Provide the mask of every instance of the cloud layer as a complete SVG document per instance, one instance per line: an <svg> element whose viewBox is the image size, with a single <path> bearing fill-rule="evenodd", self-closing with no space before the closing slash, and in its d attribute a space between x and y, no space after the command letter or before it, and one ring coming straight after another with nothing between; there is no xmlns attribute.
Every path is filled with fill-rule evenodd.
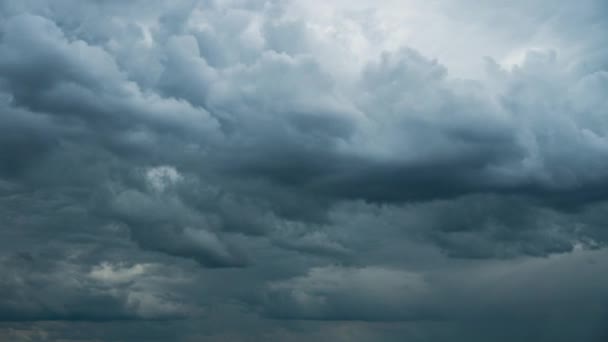
<svg viewBox="0 0 608 342"><path fill-rule="evenodd" d="M334 341L605 341L608 302L606 210L608 203L608 54L602 34L608 29L607 7L601 0L516 2L483 5L470 1L283 1L75 1L8 1L0 3L0 275L0 339L26 341L165 341L307 341L311 339Z"/></svg>

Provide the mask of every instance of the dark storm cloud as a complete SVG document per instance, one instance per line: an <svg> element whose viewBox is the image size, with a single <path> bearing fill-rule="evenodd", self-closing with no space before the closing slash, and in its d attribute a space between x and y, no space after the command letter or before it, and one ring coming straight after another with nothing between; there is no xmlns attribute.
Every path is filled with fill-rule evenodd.
<svg viewBox="0 0 608 342"><path fill-rule="evenodd" d="M95 265L89 270L72 262L59 262L44 259L45 255L35 256L24 253L3 258L1 265L3 277L1 284L4 299L0 303L3 321L69 320L101 321L110 320L160 319L173 319L196 313L187 304L174 296L168 296L162 293L163 282L170 283L167 279L147 276L149 269L154 269L154 265L136 264L132 266L107 264Z"/></svg>
<svg viewBox="0 0 608 342"><path fill-rule="evenodd" d="M598 1L513 2L500 9L463 0L430 4L422 1L373 3L366 0L333 3L282 1L24 1L0 2L0 294L0 339L32 341L87 340L129 341L174 340L366 341L437 340L601 341L606 335L606 234L605 230L608 175L608 77L603 36L606 6Z"/></svg>
<svg viewBox="0 0 608 342"><path fill-rule="evenodd" d="M347 319L371 321L378 320L418 321L421 327L426 322L433 322L442 329L451 322L464 325L488 325L501 330L494 333L485 332L480 334L506 340L511 333L503 330L507 326L516 326L526 331L524 340L567 340L568 336L578 335L598 342L606 331L600 322L605 320L606 278L597 276L606 266L604 251L580 251L573 254L535 260L529 259L520 260L517 264L492 263L466 270L452 264L451 270L433 270L421 273L385 268L370 267L362 268L346 268L335 266L312 269L308 274L272 284L267 298L268 309L273 317L284 319L297 319L336 320ZM467 340L465 334L459 333L452 338ZM558 336L553 329L557 329L564 336ZM583 334L576 329L587 330Z"/></svg>
<svg viewBox="0 0 608 342"><path fill-rule="evenodd" d="M185 143L213 147L208 153L216 168L237 170L246 177L261 177L278 184L337 198L359 198L381 202L457 195L470 192L511 190L569 195L588 184L595 186L605 181L605 176L580 169L560 170L563 160L576 157L568 150L557 150L552 140L571 139L575 136L579 158L592 159L599 169L605 152L595 143L589 115L573 116L570 111L571 99L555 95L573 93L575 102L580 102L578 91L587 75L559 71L560 65L553 53L535 52L528 54L521 67L511 71L497 70L503 77L499 93L485 84L447 80L445 68L408 49L384 55L363 70L359 88L346 90L322 68L321 62L296 51L289 54L269 48L258 51L260 58L247 65L236 65L222 69L212 68L201 55L202 49L193 33L184 28L168 37L159 32L160 45L166 50L156 51L155 59L164 70L159 73L156 86L165 94L179 99L158 97L129 80L127 72L120 69L118 59L103 48L80 40L70 41L56 24L46 18L18 14L4 23L3 56L4 77L15 105L59 116L74 117L98 131L113 130L102 136L133 133L136 129L153 136L160 134L188 134ZM218 120L227 137L218 137L217 124L208 111ZM543 136L546 123L554 133ZM155 39L154 32L147 32L143 39ZM239 34L245 34L247 27L241 27ZM43 64L50 72L41 72Z"/></svg>
<svg viewBox="0 0 608 342"><path fill-rule="evenodd" d="M10 95L5 94L0 105L4 114L1 136L2 142L0 146L1 156L0 171L4 177L10 178L17 177L41 156L45 154L57 142L54 136L54 132L57 128L49 122L48 118L42 117L14 108L10 107Z"/></svg>

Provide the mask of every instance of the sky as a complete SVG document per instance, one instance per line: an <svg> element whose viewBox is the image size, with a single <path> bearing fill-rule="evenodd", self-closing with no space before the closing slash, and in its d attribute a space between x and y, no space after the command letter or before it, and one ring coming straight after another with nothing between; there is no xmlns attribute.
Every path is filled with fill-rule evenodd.
<svg viewBox="0 0 608 342"><path fill-rule="evenodd" d="M602 342L608 340L608 2L601 0L399 0L264 0L5 0L0 2L0 341L57 342L251 341L566 342Z"/></svg>

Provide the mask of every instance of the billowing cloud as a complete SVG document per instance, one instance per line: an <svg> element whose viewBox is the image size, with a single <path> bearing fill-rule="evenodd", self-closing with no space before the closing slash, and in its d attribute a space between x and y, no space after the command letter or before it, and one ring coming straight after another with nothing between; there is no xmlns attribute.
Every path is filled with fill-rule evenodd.
<svg viewBox="0 0 608 342"><path fill-rule="evenodd" d="M480 3L472 1L299 1L281 0L75 1L8 0L0 3L0 271L0 339L32 341L90 340L111 341L195 340L344 341L602 341L606 339L606 216L608 173L608 53L604 39L607 7L601 0Z"/></svg>
<svg viewBox="0 0 608 342"><path fill-rule="evenodd" d="M197 310L175 295L169 296L164 293L166 286L181 280L159 274L151 277L149 273L155 269L154 265L136 264L130 267L105 263L95 266L89 271L74 263L45 261L28 254L23 254L2 259L2 271L5 276L1 284L3 291L6 295L0 304L3 320L13 321L60 320L87 320L96 321L113 320L168 319L196 314Z"/></svg>

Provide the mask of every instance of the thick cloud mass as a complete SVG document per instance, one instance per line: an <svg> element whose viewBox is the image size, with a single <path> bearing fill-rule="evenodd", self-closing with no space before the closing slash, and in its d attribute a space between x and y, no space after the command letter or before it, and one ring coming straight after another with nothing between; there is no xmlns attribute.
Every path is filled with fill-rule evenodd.
<svg viewBox="0 0 608 342"><path fill-rule="evenodd" d="M608 6L601 0L546 0L480 4L475 1L381 1L203 0L153 1L5 0L0 2L0 341L349 341L606 341L608 337L608 90Z"/></svg>

